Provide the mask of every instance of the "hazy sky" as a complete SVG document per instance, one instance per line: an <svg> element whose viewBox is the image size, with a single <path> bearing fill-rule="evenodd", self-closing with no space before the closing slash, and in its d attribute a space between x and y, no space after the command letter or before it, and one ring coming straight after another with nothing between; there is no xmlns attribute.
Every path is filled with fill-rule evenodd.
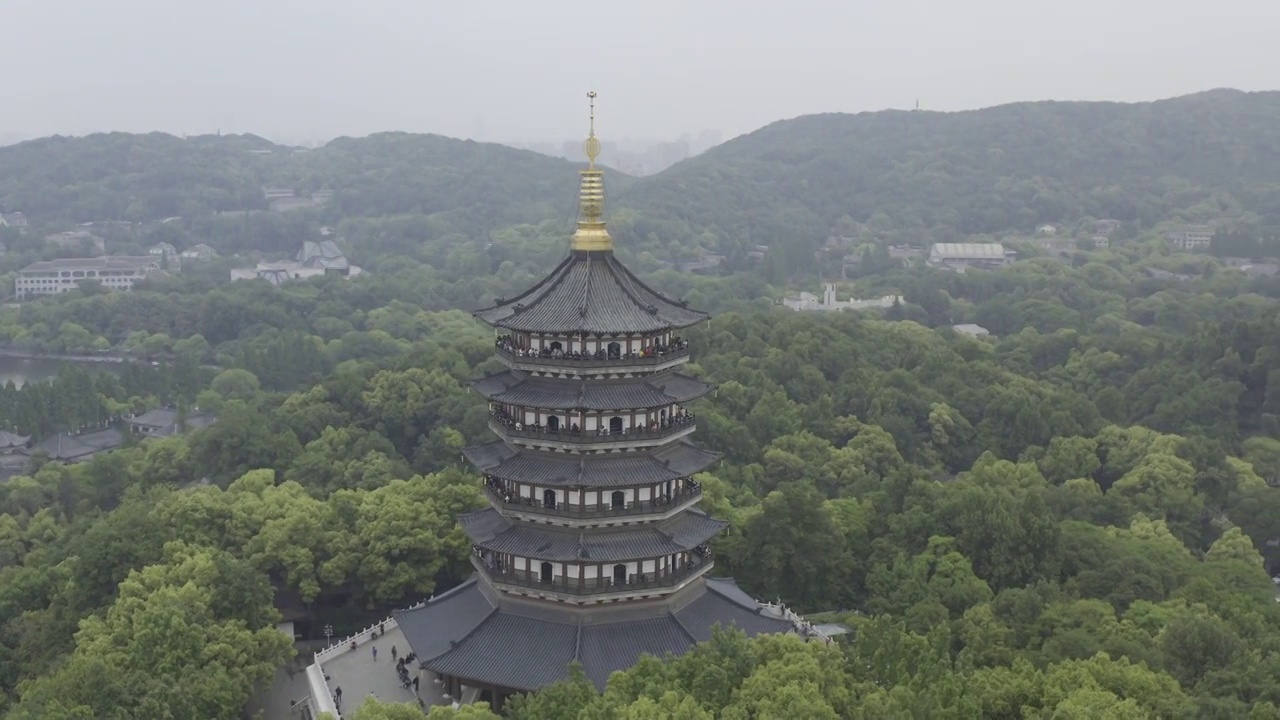
<svg viewBox="0 0 1280 720"><path fill-rule="evenodd" d="M779 119L814 112L909 108L918 97L924 109L967 109L1020 100L1053 99L1146 100L1219 87L1280 89L1280 0L786 0L718 0L621 2L546 0L0 0L0 78L0 132L80 134L93 131L252 132L288 142L395 129L492 140L561 140L583 132L586 89L600 92L599 129L607 138L670 138L712 127L731 137Z"/></svg>

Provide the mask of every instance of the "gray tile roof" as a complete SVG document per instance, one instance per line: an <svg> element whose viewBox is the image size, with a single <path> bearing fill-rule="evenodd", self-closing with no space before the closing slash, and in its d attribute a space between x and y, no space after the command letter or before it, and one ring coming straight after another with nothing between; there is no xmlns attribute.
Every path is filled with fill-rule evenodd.
<svg viewBox="0 0 1280 720"><path fill-rule="evenodd" d="M150 267L159 269L159 259L154 256L106 256L91 258L68 258L45 261L37 261L21 269L20 273L83 270L105 270L136 271Z"/></svg>
<svg viewBox="0 0 1280 720"><path fill-rule="evenodd" d="M667 372L645 377L602 381L578 381L537 377L513 370L508 370L472 382L472 387L488 400L525 407L556 409L618 410L651 408L677 403L684 403L705 395L714 387L681 373Z"/></svg>
<svg viewBox="0 0 1280 720"><path fill-rule="evenodd" d="M602 691L611 672L632 667L643 653L658 656L683 654L697 642L710 638L713 626L736 626L750 636L793 631L794 624L757 604L729 579L703 578L666 601L638 610L621 605L599 608L585 614L566 607L504 599L477 576L421 607L396 613L397 623L423 667L474 682L527 691L537 690L566 676L569 663L580 661L588 678Z"/></svg>
<svg viewBox="0 0 1280 720"><path fill-rule="evenodd" d="M73 461L88 460L96 453L116 448L123 443L123 437L119 431L113 428L73 435L63 432L44 439L32 446L26 453L31 454L42 451L54 460Z"/></svg>
<svg viewBox="0 0 1280 720"><path fill-rule="evenodd" d="M510 299L499 299L496 306L475 312L476 317L493 326L529 332L585 332L602 334L638 333L691 326L707 318L707 313L690 309L681 301L675 301L648 287L620 263L611 251L598 252L573 252L544 279L517 297Z"/></svg>
<svg viewBox="0 0 1280 720"><path fill-rule="evenodd" d="M704 470L720 458L722 454L701 449L687 442L677 442L656 451L573 455L523 450L499 441L464 449L464 455L480 472L494 477L546 486L603 487L663 482L692 475Z"/></svg>
<svg viewBox="0 0 1280 720"><path fill-rule="evenodd" d="M30 436L22 436L6 431L0 431L0 449L11 449L25 446L30 439Z"/></svg>
<svg viewBox="0 0 1280 720"><path fill-rule="evenodd" d="M727 522L715 519L699 511L689 510L661 522L620 528L581 530L543 526L507 519L492 507L459 516L459 523L474 544L487 549L541 560L567 562L613 562L652 558L690 550L708 541L727 526Z"/></svg>

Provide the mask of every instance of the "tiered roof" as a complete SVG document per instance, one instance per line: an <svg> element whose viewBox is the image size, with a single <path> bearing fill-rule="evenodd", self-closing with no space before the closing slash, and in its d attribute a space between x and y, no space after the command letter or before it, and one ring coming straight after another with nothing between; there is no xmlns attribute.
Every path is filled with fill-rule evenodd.
<svg viewBox="0 0 1280 720"><path fill-rule="evenodd" d="M688 402L709 393L714 387L682 373L673 372L634 378L604 381L555 379L536 376L515 370L507 370L473 382L472 387L485 398L491 401L520 406L549 409L617 410L651 408Z"/></svg>
<svg viewBox="0 0 1280 720"><path fill-rule="evenodd" d="M688 327L708 318L708 313L690 309L683 300L672 300L646 285L617 260L612 251L575 251L539 283L512 300L498 299L496 306L475 312L476 317L495 327L528 332L613 334L640 333Z"/></svg>
<svg viewBox="0 0 1280 720"><path fill-rule="evenodd" d="M699 511L689 510L661 522L586 531L576 529L537 525L511 520L492 507L459 516L459 523L474 545L493 551L553 562L617 562L653 558L689 551L707 542L727 526L727 522L715 519Z"/></svg>
<svg viewBox="0 0 1280 720"><path fill-rule="evenodd" d="M721 454L699 448L687 442L678 442L656 450L609 454L590 454L572 455L519 449L501 441L464 449L465 458L480 472L495 478L545 486L570 487L598 487L603 488L644 483L659 483L691 476L706 469L720 458Z"/></svg>
<svg viewBox="0 0 1280 720"><path fill-rule="evenodd" d="M532 691L566 677L569 663L581 662L587 677L602 691L611 672L630 668L643 653L658 656L682 654L698 642L710 640L714 626L735 627L750 635L794 631L794 625L775 611L762 606L739 589L732 579L709 578L663 601L623 609L620 605L588 613L500 596L474 578L420 607L396 613L397 624L425 667L440 674L487 681L513 690Z"/></svg>

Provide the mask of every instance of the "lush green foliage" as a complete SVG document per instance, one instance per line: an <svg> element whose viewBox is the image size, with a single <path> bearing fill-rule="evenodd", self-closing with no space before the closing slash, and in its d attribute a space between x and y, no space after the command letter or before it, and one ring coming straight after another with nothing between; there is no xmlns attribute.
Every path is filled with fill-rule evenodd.
<svg viewBox="0 0 1280 720"><path fill-rule="evenodd" d="M692 332L696 373L719 386L698 408L699 440L726 455L702 480L706 509L732 523L717 543L718 573L734 575L746 590L855 629L837 645L723 634L679 660L646 659L598 693L579 676L508 708L510 718L815 717L1280 717L1280 609L1266 571L1280 562L1280 283L1229 271L1211 257L1176 254L1150 236L1157 221L1227 214L1245 223L1276 222L1275 95L1212 94L1141 106L1031 104L943 117L927 113L811 117L772 126L653 178L618 185L613 227L632 263L656 285L718 315ZM146 360L110 377L68 368L52 384L0 389L0 425L37 435L92 426L163 403L218 412L219 423L178 438L135 443L81 465L40 464L0 485L0 710L8 717L229 717L290 652L273 628L272 589L298 597L340 634L469 574L468 545L453 519L481 503L478 479L459 469L461 448L486 439L486 409L465 381L496 369L489 332L462 312L532 282L563 253L565 223L550 221L572 196L573 165L526 153L429 137L381 135L296 154L256 139L111 136L39 141L0 151L0 208L20 202L38 224L183 215L183 221L121 231L118 247L208 241L224 252L289 253L321 223L336 226L353 259L375 272L352 280L322 278L275 288L254 281L227 285L217 264L112 295L91 289L0 310L0 343L30 352L115 352ZM1040 221L1088 224L1090 216L1113 216L1134 227L1113 248L964 275L906 266L888 257L888 241L1023 229ZM772 306L776 281L803 267L832 228L871 242L843 295L903 294L884 314L794 314ZM756 241L778 245L760 273L710 279L655 269L704 247L730 253L732 268ZM335 191L329 206L285 214L213 215L216 210L258 209L260 185ZM40 254L38 234L5 234L7 268ZM359 720L422 718L418 708L369 704ZM977 341L949 329L953 323L981 323L996 336ZM435 708L432 718L491 718L488 710ZM1151 268L1191 276L1158 280ZM1232 248L1257 241L1242 231Z"/></svg>

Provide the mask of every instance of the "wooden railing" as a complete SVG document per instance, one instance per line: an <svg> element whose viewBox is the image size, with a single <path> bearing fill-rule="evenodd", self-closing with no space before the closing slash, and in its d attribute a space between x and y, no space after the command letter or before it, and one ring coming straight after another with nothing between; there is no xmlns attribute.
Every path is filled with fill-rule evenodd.
<svg viewBox="0 0 1280 720"><path fill-rule="evenodd" d="M631 592L673 587L703 571L713 563L713 553L708 549L700 553L692 552L684 566L662 575L651 573L633 575L625 582L616 582L612 576L588 579L557 576L544 583L538 571L497 570L486 567L483 561L473 553L472 562L474 567L485 574L495 583L572 595L584 595ZM611 564L605 564L606 571L610 568Z"/></svg>
<svg viewBox="0 0 1280 720"><path fill-rule="evenodd" d="M498 357L520 364L581 369L605 369L619 367L650 367L663 365L690 356L689 348L686 343L683 347L668 350L660 354L598 358L594 357L546 356L532 353L520 354L513 349L503 345L495 345Z"/></svg>
<svg viewBox="0 0 1280 720"><path fill-rule="evenodd" d="M632 428L623 433L609 433L601 434L596 431L551 430L545 427L534 429L524 426L520 429L516 429L516 425L507 418L491 413L489 426L494 432L508 437L553 442L598 444L653 440L684 433L694 427L696 418L690 413L681 420L670 421L666 426L651 430L644 428Z"/></svg>
<svg viewBox="0 0 1280 720"><path fill-rule="evenodd" d="M668 510L676 509L685 504L698 501L702 496L702 489L699 483L691 481L689 487L668 497L664 495L653 500L635 501L616 508L608 503L587 505L559 503L554 507L547 507L540 499L513 497L490 484L486 484L486 494L501 508L557 517L589 519L632 516L663 513Z"/></svg>

